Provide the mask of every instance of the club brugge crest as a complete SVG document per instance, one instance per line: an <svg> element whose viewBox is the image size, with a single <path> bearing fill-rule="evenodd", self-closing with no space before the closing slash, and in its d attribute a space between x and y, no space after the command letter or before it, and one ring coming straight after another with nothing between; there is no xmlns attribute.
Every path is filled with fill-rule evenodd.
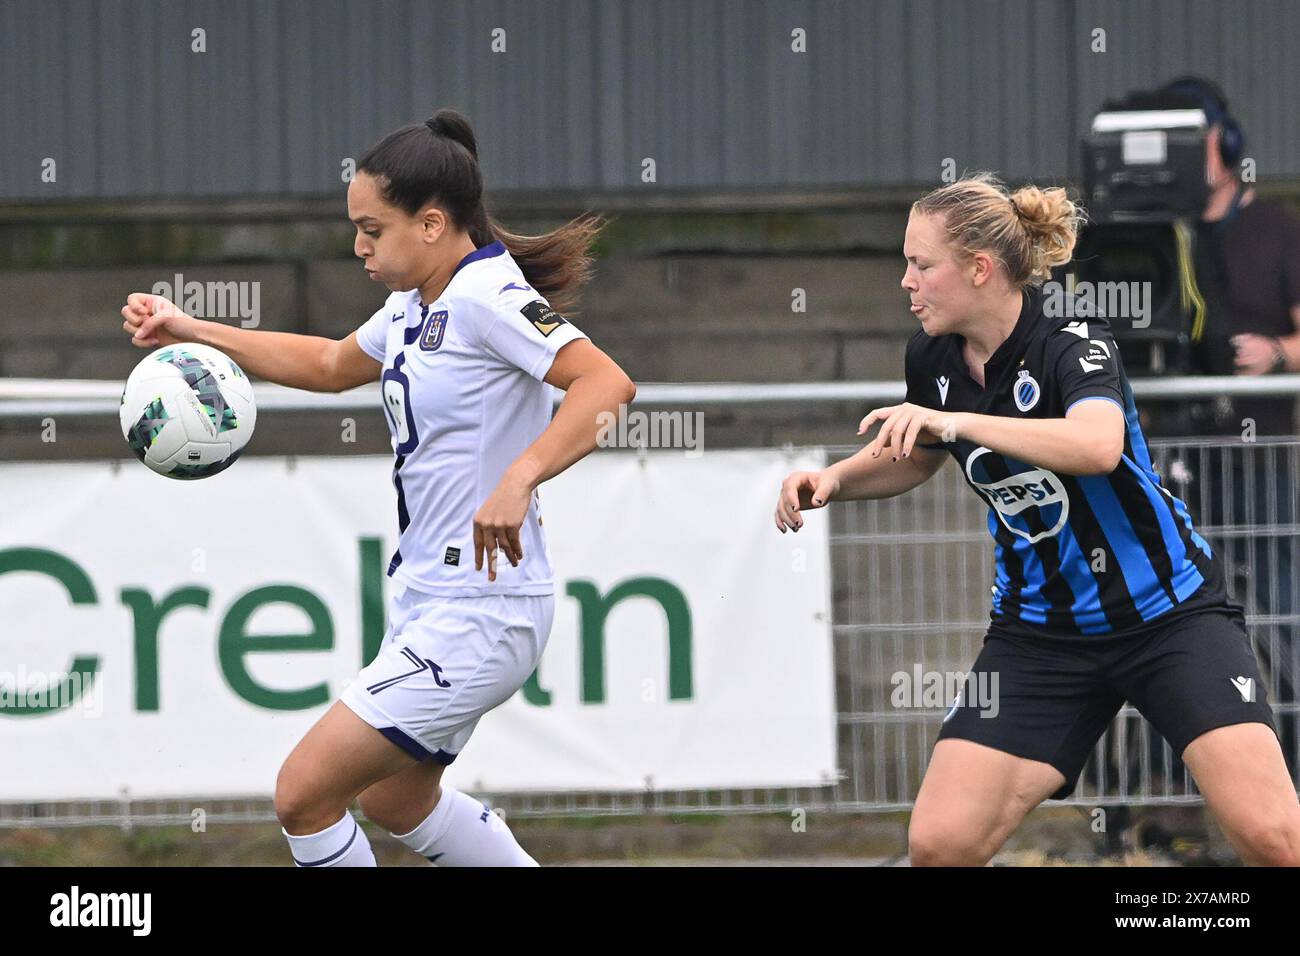
<svg viewBox="0 0 1300 956"><path fill-rule="evenodd" d="M1008 530L1032 543L1059 533L1068 520L1069 500L1060 478L1050 471L1034 467L1007 457L994 454L986 447L980 446L973 451L966 462L966 474L969 482L995 511L1002 523Z"/></svg>
<svg viewBox="0 0 1300 956"><path fill-rule="evenodd" d="M1022 412L1028 412L1038 403L1041 391L1039 384L1027 370L1022 369L1018 372L1018 376L1013 385L1013 397L1017 408Z"/></svg>
<svg viewBox="0 0 1300 956"><path fill-rule="evenodd" d="M427 318L419 339L419 348L424 351L435 351L441 346L448 319L448 313L445 309L431 313Z"/></svg>

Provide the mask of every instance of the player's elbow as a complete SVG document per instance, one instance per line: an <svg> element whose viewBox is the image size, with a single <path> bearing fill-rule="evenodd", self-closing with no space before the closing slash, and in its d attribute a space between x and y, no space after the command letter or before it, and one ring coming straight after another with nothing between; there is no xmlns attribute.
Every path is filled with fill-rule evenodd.
<svg viewBox="0 0 1300 956"><path fill-rule="evenodd" d="M1066 416L1069 423L1066 435L1080 461L1078 474L1087 476L1108 475L1120 466L1125 447L1127 431L1122 408L1114 401L1080 401Z"/></svg>
<svg viewBox="0 0 1300 956"><path fill-rule="evenodd" d="M348 339L325 339L317 359L315 377L302 387L315 392L345 392L380 377L380 364L355 346L348 345Z"/></svg>
<svg viewBox="0 0 1300 956"><path fill-rule="evenodd" d="M339 356L339 342L329 340L320 343L310 382L303 384L306 389L313 391L337 393L342 390Z"/></svg>
<svg viewBox="0 0 1300 956"><path fill-rule="evenodd" d="M1115 438L1109 436L1092 444L1088 458L1086 475L1107 475L1114 471L1120 464L1123 452L1123 437Z"/></svg>
<svg viewBox="0 0 1300 956"><path fill-rule="evenodd" d="M606 399L618 404L629 405L636 396L636 386L621 368L612 365L591 376L591 381L593 388L598 388Z"/></svg>

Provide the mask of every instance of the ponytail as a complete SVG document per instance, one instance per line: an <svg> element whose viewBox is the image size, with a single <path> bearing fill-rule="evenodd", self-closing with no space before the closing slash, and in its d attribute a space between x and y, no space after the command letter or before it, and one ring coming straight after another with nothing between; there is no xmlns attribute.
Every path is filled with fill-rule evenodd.
<svg viewBox="0 0 1300 956"><path fill-rule="evenodd" d="M574 314L578 290L591 280L594 264L590 249L606 222L597 216L583 215L545 234L532 236L510 233L491 217L487 218L489 234L503 243L532 287L542 294L556 311Z"/></svg>
<svg viewBox="0 0 1300 956"><path fill-rule="evenodd" d="M384 200L413 215L431 202L443 208L457 228L464 229L477 248L501 241L533 288L543 295L557 311L572 313L580 288L590 280L593 264L590 247L605 224L601 218L586 214L550 232L535 236L512 234L487 214L483 200L483 184L474 132L465 116L454 109L441 109L421 124L409 124L387 135L361 157L356 168L377 178Z"/></svg>

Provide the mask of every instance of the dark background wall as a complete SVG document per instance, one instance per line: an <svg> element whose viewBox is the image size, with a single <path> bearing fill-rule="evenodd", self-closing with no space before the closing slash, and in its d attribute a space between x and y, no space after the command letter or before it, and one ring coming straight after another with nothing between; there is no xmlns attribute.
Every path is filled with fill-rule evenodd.
<svg viewBox="0 0 1300 956"><path fill-rule="evenodd" d="M1300 175L1299 5L1288 0L1126 2L1122 0L855 0L661 0L657 2L486 0L141 0L4 0L0 13L0 199L326 195L341 190L340 165L389 130L449 104L465 110L478 126L486 175L496 189L601 191L641 188L641 160L655 158L658 190L923 184L936 180L944 157L961 167L998 169L1010 177L1062 177L1077 172L1077 138L1102 99L1194 69L1219 79L1249 134L1261 178ZM41 182L41 161L49 156L58 162L56 183ZM806 53L791 51L794 29L805 30ZM206 52L192 52L192 30L204 29ZM504 30L506 52L492 52L495 29ZM1094 52L1096 29L1104 30L1105 52Z"/></svg>

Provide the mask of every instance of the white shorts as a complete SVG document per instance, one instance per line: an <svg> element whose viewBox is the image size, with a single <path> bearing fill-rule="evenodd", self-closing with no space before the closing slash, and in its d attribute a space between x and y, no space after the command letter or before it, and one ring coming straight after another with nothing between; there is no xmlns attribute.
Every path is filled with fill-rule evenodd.
<svg viewBox="0 0 1300 956"><path fill-rule="evenodd" d="M450 764L468 741L480 717L519 690L539 663L549 637L554 611L554 595L493 595L478 597L439 597L408 588L395 596L390 606L388 629L376 657L344 691L340 699L355 713L417 759Z"/></svg>

